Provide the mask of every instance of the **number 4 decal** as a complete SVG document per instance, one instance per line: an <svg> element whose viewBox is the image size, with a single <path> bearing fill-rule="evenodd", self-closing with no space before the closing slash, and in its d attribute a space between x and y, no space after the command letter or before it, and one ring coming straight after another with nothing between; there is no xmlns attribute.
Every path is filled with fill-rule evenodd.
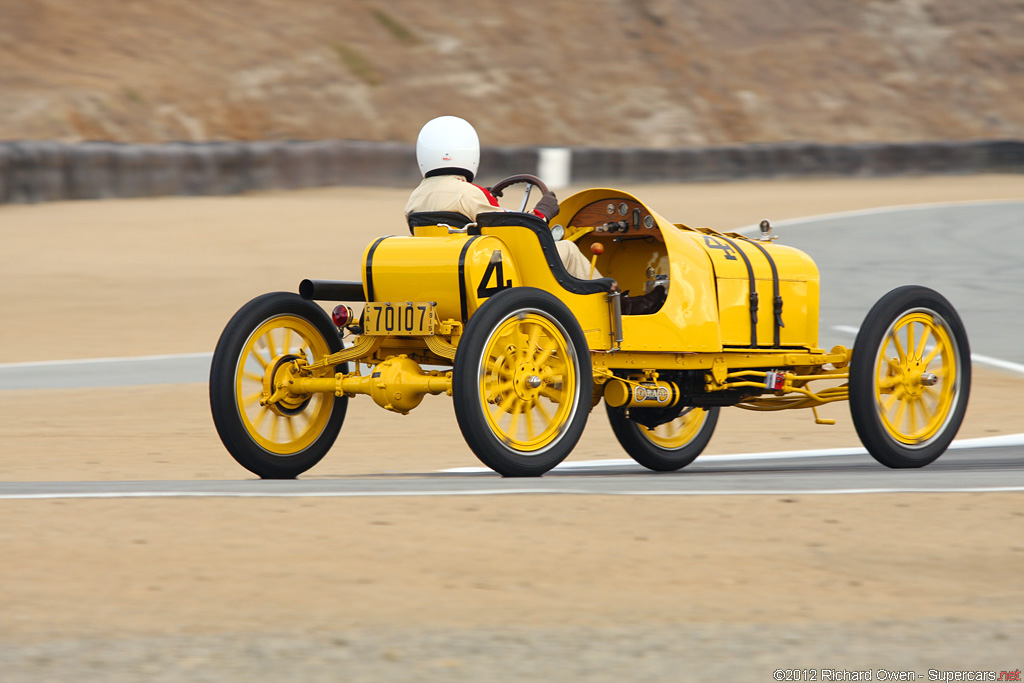
<svg viewBox="0 0 1024 683"><path fill-rule="evenodd" d="M736 249L729 244L709 235L705 235L704 238L706 245L711 249L718 249L723 251L726 260L737 260L737 257L733 253Z"/></svg>
<svg viewBox="0 0 1024 683"><path fill-rule="evenodd" d="M502 255L500 250L495 250L491 255L490 260L478 287L476 293L478 298L482 299L490 297L502 290L511 287L512 283L511 279L505 281L503 270ZM493 287L488 285L492 278L492 274L495 283Z"/></svg>

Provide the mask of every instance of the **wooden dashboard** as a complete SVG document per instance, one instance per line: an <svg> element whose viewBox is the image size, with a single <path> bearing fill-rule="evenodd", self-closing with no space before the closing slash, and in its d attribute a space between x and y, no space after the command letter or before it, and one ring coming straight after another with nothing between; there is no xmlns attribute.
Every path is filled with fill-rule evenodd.
<svg viewBox="0 0 1024 683"><path fill-rule="evenodd" d="M642 204L632 199L616 198L607 198L587 205L580 209L568 222L569 226L586 227L593 227L596 234L610 234L616 236L648 236L662 239L655 219Z"/></svg>

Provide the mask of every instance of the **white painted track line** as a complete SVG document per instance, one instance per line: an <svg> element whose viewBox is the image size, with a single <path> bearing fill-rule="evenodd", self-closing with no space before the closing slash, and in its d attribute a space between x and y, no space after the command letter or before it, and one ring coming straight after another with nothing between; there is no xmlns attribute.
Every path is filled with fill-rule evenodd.
<svg viewBox="0 0 1024 683"><path fill-rule="evenodd" d="M0 500L105 499L138 498L333 498L471 496L532 495L590 495L623 496L802 496L883 494L900 493L987 493L1024 492L1024 486L1005 486L1001 487L920 488L891 487L881 488L822 489L737 490L605 490L593 491L581 489L484 489L453 491L350 491L292 492L284 491L250 492L210 491L197 492L173 491L95 492L31 494L0 494Z"/></svg>
<svg viewBox="0 0 1024 683"><path fill-rule="evenodd" d="M843 448L797 451L784 451L736 454L708 455L700 457L697 461L703 464L733 462L836 457L855 455L868 455L867 450L862 447ZM955 440L949 447L949 450L994 447L1015 447L1024 446L1024 433L1003 435ZM639 465L632 459L601 459L563 462L554 469L559 471L583 469L619 468L625 466ZM483 467L461 467L442 470L443 473L458 474L490 473L490 469Z"/></svg>
<svg viewBox="0 0 1024 683"><path fill-rule="evenodd" d="M144 356L87 358L5 363L0 363L0 370L11 368L77 366L87 364L145 363L184 359L212 359L213 352L201 352L197 353L148 355Z"/></svg>
<svg viewBox="0 0 1024 683"><path fill-rule="evenodd" d="M208 381L212 352L199 353L169 354L128 357L91 358L21 362L0 364L0 390L80 388L195 383Z"/></svg>
<svg viewBox="0 0 1024 683"><path fill-rule="evenodd" d="M1020 199L1004 199L1002 200L971 200L887 206L814 215L771 221L772 228L801 225L811 223L893 213L946 208L955 207L1012 204L1018 204L1022 203ZM741 234L760 234L760 223L744 226L728 232L735 232Z"/></svg>

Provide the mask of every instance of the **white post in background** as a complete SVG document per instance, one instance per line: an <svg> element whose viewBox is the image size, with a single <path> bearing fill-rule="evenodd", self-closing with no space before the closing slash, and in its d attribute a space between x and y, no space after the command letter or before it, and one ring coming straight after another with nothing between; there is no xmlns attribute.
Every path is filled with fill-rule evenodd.
<svg viewBox="0 0 1024 683"><path fill-rule="evenodd" d="M569 186L571 179L571 150L567 148L539 148L538 175L552 190L560 189Z"/></svg>

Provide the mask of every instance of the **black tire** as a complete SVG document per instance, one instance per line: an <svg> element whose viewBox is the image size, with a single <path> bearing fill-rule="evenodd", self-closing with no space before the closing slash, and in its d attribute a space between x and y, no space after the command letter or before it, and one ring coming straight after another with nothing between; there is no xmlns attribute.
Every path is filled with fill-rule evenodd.
<svg viewBox="0 0 1024 683"><path fill-rule="evenodd" d="M342 343L336 327L321 307L292 293L278 292L260 296L245 304L229 321L218 342L212 360L209 387L212 416L219 436L232 457L246 469L265 479L291 479L308 470L321 460L334 443L346 415L347 398L318 393L305 400L264 408L251 396L263 386L259 378L302 354L311 362L342 349ZM320 374L327 377L346 370L342 368L325 368ZM269 417L271 425L269 436L262 427ZM286 431L283 439L276 438L283 423Z"/></svg>
<svg viewBox="0 0 1024 683"><path fill-rule="evenodd" d="M862 443L877 461L891 468L923 467L938 458L949 447L961 424L967 407L971 381L970 349L964 326L951 304L937 292L921 286L904 286L884 295L869 312L856 338L850 365L849 398L852 419Z"/></svg>
<svg viewBox="0 0 1024 683"><path fill-rule="evenodd" d="M680 429L674 434L662 436L627 417L625 407L614 408L605 403L606 411L614 434L627 453L639 464L653 471L662 472L676 471L692 463L706 447L712 436L719 416L720 408L714 407L707 409L693 408L669 425L678 425ZM695 425L694 420L700 420Z"/></svg>
<svg viewBox="0 0 1024 683"><path fill-rule="evenodd" d="M535 288L519 287L503 290L486 301L470 319L456 351L453 370L453 399L458 424L470 448L485 465L507 477L540 476L567 458L581 436L589 414L593 379L588 345L581 328L569 309L553 295ZM541 419L539 434L527 429L526 438L520 438L525 424L533 425L534 415ZM535 342L516 344L515 339Z"/></svg>

